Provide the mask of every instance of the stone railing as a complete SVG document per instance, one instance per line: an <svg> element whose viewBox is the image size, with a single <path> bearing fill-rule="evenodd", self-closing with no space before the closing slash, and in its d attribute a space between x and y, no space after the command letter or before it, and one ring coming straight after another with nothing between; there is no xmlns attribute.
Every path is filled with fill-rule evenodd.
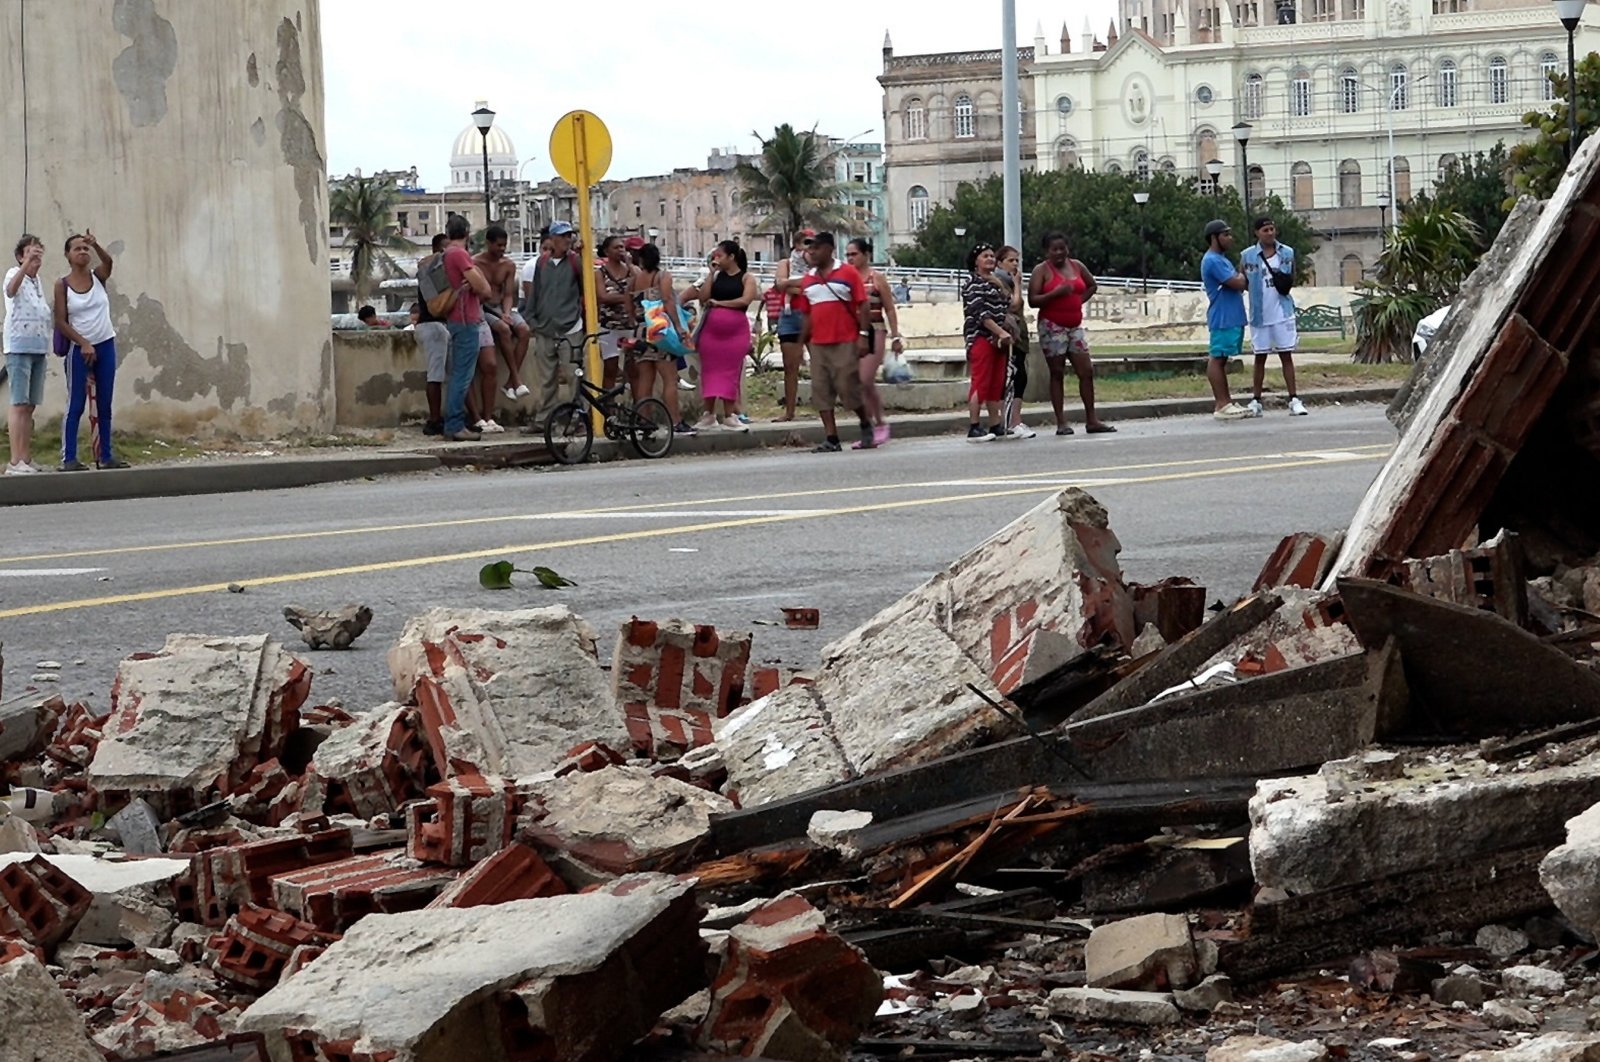
<svg viewBox="0 0 1600 1062"><path fill-rule="evenodd" d="M999 66L1003 58L1001 49L982 50L890 57L887 63L887 69L894 70L951 65L982 64ZM1035 56L1033 47L1017 49L1018 60L1022 62L1032 62Z"/></svg>

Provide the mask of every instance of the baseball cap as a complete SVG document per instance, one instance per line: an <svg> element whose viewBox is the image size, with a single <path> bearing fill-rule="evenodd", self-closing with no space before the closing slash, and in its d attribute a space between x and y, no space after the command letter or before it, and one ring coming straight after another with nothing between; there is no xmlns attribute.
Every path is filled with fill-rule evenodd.
<svg viewBox="0 0 1600 1062"><path fill-rule="evenodd" d="M630 251L637 250L645 246L646 242L644 238L636 235L627 237L624 241L625 248Z"/></svg>
<svg viewBox="0 0 1600 1062"><path fill-rule="evenodd" d="M549 236L557 236L572 235L575 231L573 226L569 222L563 221L557 221L550 226L548 232Z"/></svg>
<svg viewBox="0 0 1600 1062"><path fill-rule="evenodd" d="M1203 235L1209 240L1211 237L1219 234L1231 232L1231 226L1226 222L1220 219L1215 219L1206 224Z"/></svg>

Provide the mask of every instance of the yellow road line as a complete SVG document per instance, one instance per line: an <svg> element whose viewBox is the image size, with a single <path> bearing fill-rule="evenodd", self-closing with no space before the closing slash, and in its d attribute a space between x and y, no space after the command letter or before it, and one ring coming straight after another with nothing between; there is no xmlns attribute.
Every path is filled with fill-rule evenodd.
<svg viewBox="0 0 1600 1062"><path fill-rule="evenodd" d="M0 557L0 565L44 562L81 558L310 540L319 539L524 521L526 514L502 515L269 534L177 542L111 547ZM948 479L913 482L872 483L853 486L783 491L664 502L586 508L567 511L574 516L626 511L645 511L881 491L937 488L948 485ZM1057 477L1090 477L1108 473L1256 461L1275 456L1298 456L1277 451L1265 454L1179 460L976 477L969 481L1003 483L1009 480L1029 480ZM1369 444L1347 448L1345 452L1388 451L1391 444Z"/></svg>
<svg viewBox="0 0 1600 1062"><path fill-rule="evenodd" d="M625 542L719 530L983 500L1013 496L1052 494L1062 487L1028 487L801 511L641 530L368 563L342 567L255 577L242 577L238 580L257 587L497 557L511 554ZM156 600L224 591L229 583L219 582L46 603L0 610L0 619ZM1286 469L1375 460L1381 455L1360 455L1344 458L1286 461L1241 468L1205 469L1128 478L1118 486L1248 474Z"/></svg>

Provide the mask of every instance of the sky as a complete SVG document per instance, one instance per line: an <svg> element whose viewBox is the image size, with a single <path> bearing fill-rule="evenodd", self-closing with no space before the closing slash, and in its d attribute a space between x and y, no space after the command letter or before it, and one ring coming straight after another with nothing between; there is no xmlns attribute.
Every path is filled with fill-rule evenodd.
<svg viewBox="0 0 1600 1062"><path fill-rule="evenodd" d="M703 166L712 148L754 151L756 129L768 133L782 122L848 139L882 139L881 50L886 29L899 55L999 47L1001 0L850 0L817 8L742 0L681 4L647 0L512 0L488 6L441 5L435 0L321 0L329 175L417 168L425 187L447 184L450 147L479 99L486 100L526 163L522 176L535 181L551 177L548 142L554 122L571 109L589 109L607 124L615 146L608 180ZM1019 44L1032 45L1036 22L1054 43L1065 20L1076 40L1087 15L1101 36L1115 13L1115 0L1017 0ZM833 23L823 32L796 32L797 12L834 11Z"/></svg>

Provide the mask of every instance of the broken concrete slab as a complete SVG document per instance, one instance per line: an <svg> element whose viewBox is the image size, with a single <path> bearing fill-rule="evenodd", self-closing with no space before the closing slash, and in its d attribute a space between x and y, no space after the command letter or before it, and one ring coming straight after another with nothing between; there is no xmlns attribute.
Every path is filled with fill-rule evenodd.
<svg viewBox="0 0 1600 1062"><path fill-rule="evenodd" d="M347 649L369 626L373 617L372 609L364 605L348 604L337 610L312 610L297 606L286 606L283 611L285 619L301 633L302 640L313 650L333 649L338 650Z"/></svg>
<svg viewBox="0 0 1600 1062"><path fill-rule="evenodd" d="M634 748L639 754L662 760L674 760L688 750L710 744L713 722L724 717L742 701L753 639L748 631L724 633L711 626L672 619L660 623L632 618L621 625L612 662L613 699L623 707Z"/></svg>
<svg viewBox="0 0 1600 1062"><path fill-rule="evenodd" d="M1241 635L1203 665L1207 667L1222 663L1234 665L1241 676L1260 675L1332 660L1360 651L1361 644L1343 618L1343 606L1337 594L1286 586L1272 592L1282 599L1282 605L1263 621Z"/></svg>
<svg viewBox="0 0 1600 1062"><path fill-rule="evenodd" d="M1086 1021L1153 1026L1178 1023L1183 1018L1170 993L1165 993L1094 988L1056 988L1049 993L1047 1004L1051 1013L1057 1016Z"/></svg>
<svg viewBox="0 0 1600 1062"><path fill-rule="evenodd" d="M1175 988L1187 988L1197 980L1197 963L1189 924L1185 916L1155 913L1098 925L1092 930L1085 949L1086 975L1089 987L1168 991Z"/></svg>
<svg viewBox="0 0 1600 1062"><path fill-rule="evenodd" d="M1400 778L1366 778L1358 784L1341 778L1341 768L1334 767L1316 775L1260 781L1250 804L1252 866L1258 886L1283 888L1292 894L1308 893L1539 843L1547 837L1552 845L1559 840L1559 824L1600 800L1600 757L1592 756L1568 766L1511 770L1467 755L1440 761L1422 760L1407 766ZM1362 765L1353 760L1344 769L1361 779Z"/></svg>
<svg viewBox="0 0 1600 1062"><path fill-rule="evenodd" d="M357 716L353 723L334 730L316 749L301 785L299 807L303 815L350 814L366 819L394 812L408 801L422 796L427 786L439 780L440 772L423 732L417 709L391 702Z"/></svg>
<svg viewBox="0 0 1600 1062"><path fill-rule="evenodd" d="M42 696L27 695L0 702L0 763L31 760L42 754L59 719L66 710L66 704L59 695Z"/></svg>
<svg viewBox="0 0 1600 1062"><path fill-rule="evenodd" d="M595 892L463 909L440 909L364 918L309 966L272 989L245 1012L239 1027L265 1034L279 1052L300 1051L305 1058L327 1048L400 1062L452 1062L460 1058L500 1058L503 1042L530 1042L548 1057L578 1062L610 1060L651 1030L660 1014L706 985L705 956L692 884L657 875L625 877Z"/></svg>
<svg viewBox="0 0 1600 1062"><path fill-rule="evenodd" d="M1528 617L1528 585L1520 536L1508 531L1502 531L1476 548L1452 550L1441 556L1405 560L1396 571L1397 584L1400 588L1442 601L1492 612L1520 627L1526 625Z"/></svg>
<svg viewBox="0 0 1600 1062"><path fill-rule="evenodd" d="M712 723L713 733L729 777L724 790L736 797L741 807L752 807L854 778L855 772L833 732L831 721L812 685L788 685Z"/></svg>
<svg viewBox="0 0 1600 1062"><path fill-rule="evenodd" d="M89 766L89 783L103 794L142 795L164 811L187 810L228 793L254 766L277 755L287 734L298 725L298 710L310 691L311 670L267 636L216 638L174 633L159 652L137 654L121 662L112 688L112 713Z"/></svg>
<svg viewBox="0 0 1600 1062"><path fill-rule="evenodd" d="M588 866L610 874L674 866L709 836L711 815L734 810L730 800L669 777L656 777L646 768L610 767L595 772L570 774L556 779L520 783L528 805L519 822L518 836L539 845L571 856Z"/></svg>
<svg viewBox="0 0 1600 1062"><path fill-rule="evenodd" d="M1502 987L1508 995L1520 997L1545 996L1558 994L1566 990L1566 978L1558 971L1530 965L1515 965L1502 970Z"/></svg>
<svg viewBox="0 0 1600 1062"><path fill-rule="evenodd" d="M1083 907L1096 914L1150 911L1176 912L1216 899L1220 894L1244 891L1252 882L1248 842L1243 836L1212 839L1201 839L1150 847L1129 854L1128 858L1099 862L1082 876Z"/></svg>
<svg viewBox="0 0 1600 1062"><path fill-rule="evenodd" d="M1174 991L1174 1002L1185 1011L1209 1013L1215 1010L1224 1003L1231 1003L1234 998L1232 980L1226 974L1211 974L1193 988Z"/></svg>
<svg viewBox="0 0 1600 1062"><path fill-rule="evenodd" d="M437 761L447 775L458 772L518 777L556 768L571 748L591 739L619 749L628 747L629 737L622 710L615 702L597 655L594 629L565 606L510 611L435 609L410 619L388 657L397 702L417 702Z"/></svg>
<svg viewBox="0 0 1600 1062"><path fill-rule="evenodd" d="M0 1000L4 1000L4 1020L0 1020L0 1062L104 1062L104 1058L89 1038L82 1015L34 955L16 942L0 939Z"/></svg>
<svg viewBox="0 0 1600 1062"><path fill-rule="evenodd" d="M169 941L177 920L173 913L175 884L191 872L191 861L186 858L146 858L132 859L76 854L60 854L40 857L81 886L91 897L81 919L70 933L69 940L111 946L163 947Z"/></svg>
<svg viewBox="0 0 1600 1062"><path fill-rule="evenodd" d="M1541 883L1558 909L1579 929L1593 937L1600 931L1600 803L1566 820L1566 841L1551 851L1540 864L1539 873Z"/></svg>
<svg viewBox="0 0 1600 1062"><path fill-rule="evenodd" d="M712 983L710 1005L699 1039L707 1047L744 1056L803 1062L845 1059L847 1048L866 1030L884 996L883 977L868 964L861 952L827 930L823 915L803 898L791 893L764 904L730 930L722 968Z"/></svg>
<svg viewBox="0 0 1600 1062"><path fill-rule="evenodd" d="M1556 1032L1541 1035L1504 1049L1475 1051L1463 1055L1460 1062L1600 1062L1600 1035L1592 1033Z"/></svg>
<svg viewBox="0 0 1600 1062"><path fill-rule="evenodd" d="M1260 1035L1232 1036L1206 1052L1206 1062L1325 1062L1330 1057L1327 1048L1318 1041L1291 1041Z"/></svg>

